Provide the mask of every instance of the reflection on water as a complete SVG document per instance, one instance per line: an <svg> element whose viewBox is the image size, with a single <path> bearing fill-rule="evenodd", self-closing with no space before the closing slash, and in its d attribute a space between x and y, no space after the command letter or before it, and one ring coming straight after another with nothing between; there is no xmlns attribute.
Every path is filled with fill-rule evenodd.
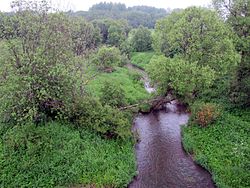
<svg viewBox="0 0 250 188"><path fill-rule="evenodd" d="M135 131L139 134L140 140L136 147L138 175L129 186L131 188L202 188L212 188L214 185L211 179L211 175L205 170L199 166L195 164L192 160L183 150L181 142L181 130L180 126L187 123L189 116L185 111L185 108L179 105L178 105L176 101L166 105L166 110L155 112L145 115L140 115L135 119L134 124L133 131Z"/></svg>

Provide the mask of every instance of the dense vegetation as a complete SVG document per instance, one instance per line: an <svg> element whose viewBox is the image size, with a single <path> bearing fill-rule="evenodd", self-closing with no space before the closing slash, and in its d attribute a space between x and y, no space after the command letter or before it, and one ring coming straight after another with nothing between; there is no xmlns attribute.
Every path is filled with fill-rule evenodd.
<svg viewBox="0 0 250 188"><path fill-rule="evenodd" d="M127 41L128 47L121 48L121 43L125 42L130 28L124 22L110 20L91 23L80 17L70 17L61 12L50 13L50 6L46 1L30 2L22 0L12 3L14 12L10 14L1 14L0 25L1 48L0 57L0 74L1 82L0 86L1 140L0 149L1 153L0 158L0 181L1 187L45 187L64 186L81 184L87 185L125 187L135 174L135 158L133 150L133 140L131 132L132 112L118 110L122 106L135 103L149 97L143 87L138 73L129 71L125 66L132 48ZM107 36L101 23L107 24Z"/></svg>
<svg viewBox="0 0 250 188"><path fill-rule="evenodd" d="M249 135L250 115L249 110L250 102L249 19L249 0L213 0L215 10L199 7L190 7L184 10L173 11L169 16L165 10L151 7L139 6L127 8L124 4L108 3L95 4L88 12L62 12L52 11L48 1L35 1L17 0L12 3L13 13L0 13L0 147L0 187L49 187L81 185L86 186L95 186L126 187L135 174L134 137L131 132L133 115L138 112L139 105L132 109L126 107L136 105L153 97L145 91L140 71L134 71L129 68L132 64L147 72L157 89L157 95L164 96L169 94L187 104L191 113L189 124L182 130L184 148L193 156L196 161L210 171L217 187L250 187L249 162L250 148ZM142 106L149 106L143 102Z"/></svg>
<svg viewBox="0 0 250 188"><path fill-rule="evenodd" d="M70 124L58 123L54 122L41 126L36 126L32 124L24 124L20 126L16 126L5 133L2 139L0 150L1 151L0 160L0 165L1 169L0 176L0 183L1 187L45 187L68 186L80 184L86 185L90 184L98 186L106 185L108 186L125 187L135 172L135 158L133 152L133 142L127 141L106 140L99 136L95 132L85 129L75 130Z"/></svg>
<svg viewBox="0 0 250 188"><path fill-rule="evenodd" d="M131 26L135 28L140 26L141 25L145 27L152 28L154 28L156 20L157 20L167 15L170 11L166 11L165 9L160 9L152 7L144 6L139 6L129 7L127 8L125 4L117 3L108 3L104 2L102 3L96 4L94 5L87 11L69 12L70 15L75 16L82 16L86 18L86 19L90 21L98 19L113 19L117 20L121 19L128 20L128 22Z"/></svg>

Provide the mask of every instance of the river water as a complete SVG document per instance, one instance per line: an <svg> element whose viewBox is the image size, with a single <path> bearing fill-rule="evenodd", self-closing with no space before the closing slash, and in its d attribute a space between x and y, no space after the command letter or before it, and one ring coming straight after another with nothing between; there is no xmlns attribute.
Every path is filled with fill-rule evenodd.
<svg viewBox="0 0 250 188"><path fill-rule="evenodd" d="M171 103L165 105L165 109L164 110L152 112L148 114L140 114L135 118L133 130L139 137L139 141L136 146L137 170L138 174L130 184L128 188L214 188L215 186L211 178L211 176L205 169L194 163L192 159L183 149L181 139L181 126L185 125L188 121L190 115L186 112L186 108L176 101L172 101ZM148 92L152 92L154 90L146 88ZM144 86L147 87L152 88L148 83Z"/></svg>

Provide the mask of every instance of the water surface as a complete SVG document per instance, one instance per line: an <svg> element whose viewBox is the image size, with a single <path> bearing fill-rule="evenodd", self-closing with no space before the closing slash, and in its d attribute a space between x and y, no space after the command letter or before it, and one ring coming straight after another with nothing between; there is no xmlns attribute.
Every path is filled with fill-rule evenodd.
<svg viewBox="0 0 250 188"><path fill-rule="evenodd" d="M194 163L190 156L186 154L182 147L181 138L181 126L187 123L189 115L183 106L179 105L177 101L173 101L172 104L167 104L165 110L163 110L144 115L139 115L135 118L133 130L138 134L140 140L136 146L137 165L138 175L129 186L129 188L202 188L211 188L215 187L211 179L211 175L204 169Z"/></svg>

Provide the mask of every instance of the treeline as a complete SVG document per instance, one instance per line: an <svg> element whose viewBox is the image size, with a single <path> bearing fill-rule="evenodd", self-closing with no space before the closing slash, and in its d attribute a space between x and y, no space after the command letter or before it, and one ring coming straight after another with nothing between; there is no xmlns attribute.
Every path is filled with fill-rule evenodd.
<svg viewBox="0 0 250 188"><path fill-rule="evenodd" d="M111 3L101 2L103 3L96 4L92 6L89 10L90 11L85 11L69 12L70 15L75 16L82 16L88 20L90 21L98 19L113 19L117 20L122 19L127 20L130 26L134 28L138 27L141 25L145 27L152 28L154 28L156 21L157 20L163 17L164 17L170 13L170 10L160 9L154 7L144 6L139 6L129 7L127 8L125 4L117 3Z"/></svg>

